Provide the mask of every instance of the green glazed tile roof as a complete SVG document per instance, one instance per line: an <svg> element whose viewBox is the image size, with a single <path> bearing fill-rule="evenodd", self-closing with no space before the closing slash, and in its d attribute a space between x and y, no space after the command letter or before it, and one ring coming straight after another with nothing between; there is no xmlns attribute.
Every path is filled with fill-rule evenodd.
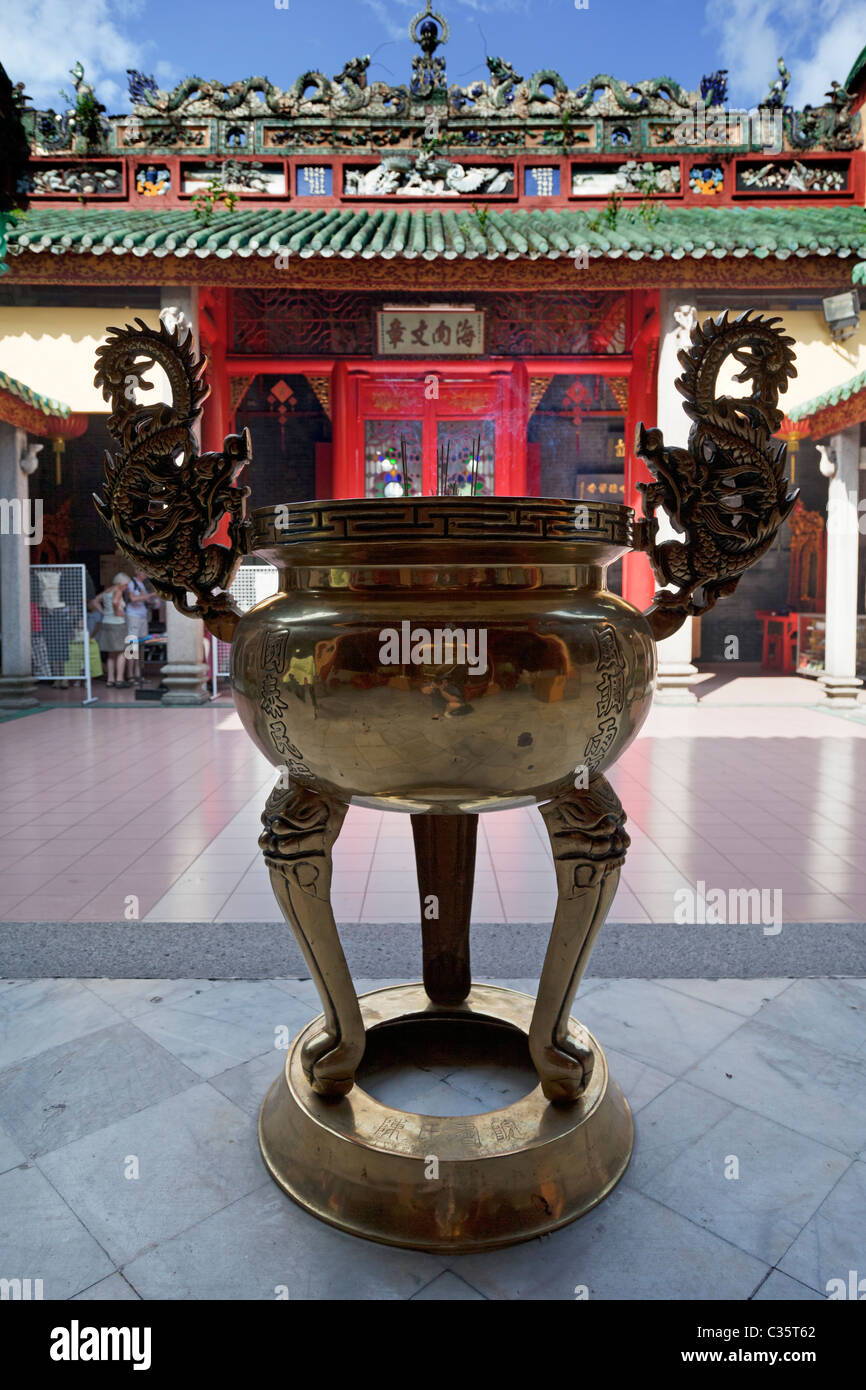
<svg viewBox="0 0 866 1390"><path fill-rule="evenodd" d="M482 217L467 209L443 206L441 210L341 208L323 209L244 209L217 211L206 225L187 209L161 211L116 209L34 209L9 235L9 251L63 254L272 258L276 256L452 259L487 258L528 259L569 257L585 247L590 258L671 259L733 256L783 259L810 255L866 258L866 211L858 208L664 208L651 226L631 211L620 215L615 228L590 229L598 210L492 210Z"/></svg>
<svg viewBox="0 0 866 1390"><path fill-rule="evenodd" d="M852 84L857 82L866 67L866 46L864 46L854 63L844 83L844 88L848 91L852 91Z"/></svg>
<svg viewBox="0 0 866 1390"><path fill-rule="evenodd" d="M839 404L866 388L866 370L840 384L788 411L788 419L795 423L808 418L829 407Z"/></svg>
<svg viewBox="0 0 866 1390"><path fill-rule="evenodd" d="M69 406L52 398L42 396L24 384L12 378L0 371L0 391L8 392L15 396L28 405L37 409L47 416L66 418L70 416L71 410Z"/></svg>

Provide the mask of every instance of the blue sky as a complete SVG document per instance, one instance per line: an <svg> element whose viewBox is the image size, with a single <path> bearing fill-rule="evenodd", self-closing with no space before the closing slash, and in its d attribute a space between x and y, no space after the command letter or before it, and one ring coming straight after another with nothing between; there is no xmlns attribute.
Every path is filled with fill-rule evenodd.
<svg viewBox="0 0 866 1390"><path fill-rule="evenodd" d="M723 66L730 70L730 100L733 105L752 105L765 94L781 53L793 75L791 93L796 104L820 103L832 77L842 81L866 40L866 0L649 0L589 0L587 9L576 9L575 0L440 0L452 29L446 51L449 80L464 83L486 75L485 53L507 58L524 77L541 68L557 68L572 87L603 71L631 81L665 75L695 89L702 75ZM284 88L309 67L334 75L351 55L373 53L370 76L396 83L408 80L413 49L407 37L408 22L426 0L288 0L288 9L276 9L274 0L65 0L4 0L0 17L0 58L13 80L23 80L36 104L61 106L58 89L70 90L69 68L78 57L111 112L127 109L125 69L131 66L156 75L160 86L170 87L188 74L228 81L260 73Z"/></svg>

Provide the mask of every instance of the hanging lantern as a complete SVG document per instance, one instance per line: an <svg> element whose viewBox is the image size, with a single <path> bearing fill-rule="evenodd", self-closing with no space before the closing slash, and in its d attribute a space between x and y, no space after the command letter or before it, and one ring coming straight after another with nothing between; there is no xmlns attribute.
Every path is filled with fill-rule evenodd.
<svg viewBox="0 0 866 1390"><path fill-rule="evenodd" d="M61 462L62 457L65 452L65 440L59 436L52 439L52 446L55 462L55 483L58 488L61 484L62 470Z"/></svg>
<svg viewBox="0 0 866 1390"><path fill-rule="evenodd" d="M284 379L280 379L274 385L268 395L267 399L269 407L276 413L280 425L281 447L285 448L286 444L285 433L285 428L289 411L293 411L298 403L291 388Z"/></svg>
<svg viewBox="0 0 866 1390"><path fill-rule="evenodd" d="M787 455L790 465L790 480L793 487L796 477L796 471L797 455L800 439L809 437L809 431L805 421L799 423L795 423L785 416L779 429L774 436L784 441L787 447Z"/></svg>

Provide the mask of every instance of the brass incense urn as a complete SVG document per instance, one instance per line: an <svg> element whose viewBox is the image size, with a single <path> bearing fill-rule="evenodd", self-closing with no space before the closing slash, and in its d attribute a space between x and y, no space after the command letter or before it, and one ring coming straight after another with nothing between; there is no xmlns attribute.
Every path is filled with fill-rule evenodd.
<svg viewBox="0 0 866 1390"><path fill-rule="evenodd" d="M749 313L696 326L678 385L693 423L687 449L666 448L659 430L639 428L637 446L654 479L643 487L644 519L622 505L528 498L455 496L307 502L247 512L240 474L250 458L249 435L229 436L221 453L199 455L192 430L207 391L189 336L140 324L111 332L99 355L97 381L112 405L109 427L119 443L97 505L122 551L149 575L158 593L232 643L232 687L243 727L280 774L264 809L261 844L276 899L296 936L320 995L322 1011L297 1037L260 1110L259 1135L263 1158L276 1182L303 1207L342 1229L384 1242L437 1251L482 1250L526 1239L570 1222L600 1201L624 1174L633 1145L632 1115L595 1038L570 1015L572 1000L615 894L628 843L622 806L604 775L644 724L653 697L656 642L733 590L744 571L767 550L796 500L785 479L777 398L794 372L791 344L775 321ZM408 813L412 819L421 907L423 981L356 996L331 908L332 850L350 804ZM550 838L559 897L536 998L470 980L469 927L478 814L538 803ZM397 1039L405 1028L482 1029L527 1047L539 1084L512 1105L468 1117L409 1113L384 1105L355 1081L369 1036ZM607 589L607 568L631 547L647 552L661 586L645 615ZM246 553L271 562L280 570L280 591L241 615L226 590ZM173 404L144 406L134 399L154 361L169 375ZM733 353L750 395L717 396L718 369ZM661 507L683 538L658 541L656 512Z"/></svg>

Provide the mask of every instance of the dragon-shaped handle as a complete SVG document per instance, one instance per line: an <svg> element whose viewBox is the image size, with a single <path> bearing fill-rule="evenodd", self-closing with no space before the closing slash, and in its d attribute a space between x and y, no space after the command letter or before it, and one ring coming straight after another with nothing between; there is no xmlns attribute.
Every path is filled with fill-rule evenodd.
<svg viewBox="0 0 866 1390"><path fill-rule="evenodd" d="M113 533L119 548L150 578L157 593L187 616L199 616L216 637L230 642L240 613L227 590L246 547L246 502L250 489L235 484L251 456L249 431L226 437L222 452L199 454L193 430L210 389L202 379L207 359L196 359L191 333L183 327L152 329L138 318L133 326L109 329L107 341L98 349L95 382L111 405L108 428L122 450L116 457L106 453L104 496L93 495L98 511ZM142 405L136 401L136 391L153 389L142 377L156 362L165 370L172 392L171 404ZM228 546L214 539L226 517Z"/></svg>
<svg viewBox="0 0 866 1390"><path fill-rule="evenodd" d="M782 523L792 511L799 493L790 490L785 474L786 446L772 437L783 419L776 400L796 374L792 339L785 335L780 318L765 319L750 310L729 321L727 312L693 327L690 346L677 355L685 372L674 384L685 399L684 409L693 422L687 448L666 448L661 430L637 427L636 452L645 460L656 481L637 485L643 494L645 519L636 523L636 545L647 552L659 585L654 598L646 614L657 641L673 634L689 616L702 613L735 590L743 573L769 549ZM752 381L752 396L743 398L715 395L720 366L730 354L743 366L735 381ZM657 507L662 507L684 539L657 543Z"/></svg>

